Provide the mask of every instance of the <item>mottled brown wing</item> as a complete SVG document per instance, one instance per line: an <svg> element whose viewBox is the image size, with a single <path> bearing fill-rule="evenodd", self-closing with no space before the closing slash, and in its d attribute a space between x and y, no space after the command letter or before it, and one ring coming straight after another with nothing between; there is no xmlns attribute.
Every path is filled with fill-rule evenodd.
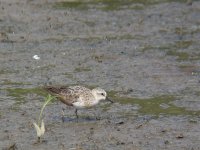
<svg viewBox="0 0 200 150"><path fill-rule="evenodd" d="M45 90L50 93L54 95L57 94L59 94L61 92L62 88L63 87L55 87L51 86L48 86L44 87Z"/></svg>
<svg viewBox="0 0 200 150"><path fill-rule="evenodd" d="M77 101L79 97L79 93L74 92L75 90L69 87L59 87L47 86L49 87L45 87L45 90L52 94L53 95L55 95L59 100L67 105L72 106L74 102L76 102Z"/></svg>
<svg viewBox="0 0 200 150"><path fill-rule="evenodd" d="M80 95L80 93L88 91L89 93L90 89L87 88L82 86L69 86L68 88L74 91L79 93Z"/></svg>

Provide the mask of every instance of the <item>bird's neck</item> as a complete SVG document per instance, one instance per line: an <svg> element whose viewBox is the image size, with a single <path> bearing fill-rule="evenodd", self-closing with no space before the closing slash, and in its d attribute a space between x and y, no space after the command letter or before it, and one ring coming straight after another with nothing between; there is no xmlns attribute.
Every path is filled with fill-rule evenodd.
<svg viewBox="0 0 200 150"><path fill-rule="evenodd" d="M98 104L100 100L99 96L95 93L92 93L94 97L93 103Z"/></svg>

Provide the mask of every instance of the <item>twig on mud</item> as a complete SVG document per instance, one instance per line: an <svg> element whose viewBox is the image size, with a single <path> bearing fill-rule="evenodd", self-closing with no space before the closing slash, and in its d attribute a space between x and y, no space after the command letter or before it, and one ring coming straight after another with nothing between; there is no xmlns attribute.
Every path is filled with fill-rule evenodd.
<svg viewBox="0 0 200 150"><path fill-rule="evenodd" d="M135 128L138 129L147 124L149 122L147 121L144 122L136 126Z"/></svg>

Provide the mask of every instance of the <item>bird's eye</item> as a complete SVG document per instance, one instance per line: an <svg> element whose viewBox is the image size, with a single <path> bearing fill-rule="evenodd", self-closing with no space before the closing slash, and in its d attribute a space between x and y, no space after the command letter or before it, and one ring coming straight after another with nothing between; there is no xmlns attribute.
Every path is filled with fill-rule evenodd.
<svg viewBox="0 0 200 150"><path fill-rule="evenodd" d="M102 96L104 96L104 93L101 93Z"/></svg>

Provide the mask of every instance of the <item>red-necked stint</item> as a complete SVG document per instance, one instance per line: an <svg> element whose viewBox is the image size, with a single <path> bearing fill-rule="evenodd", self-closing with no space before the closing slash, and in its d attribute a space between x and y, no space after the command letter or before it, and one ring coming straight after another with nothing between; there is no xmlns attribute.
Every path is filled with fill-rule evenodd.
<svg viewBox="0 0 200 150"><path fill-rule="evenodd" d="M53 95L57 97L60 101L69 106L71 106L75 107L75 113L78 120L78 112L77 114L78 109L83 108L89 108L98 104L100 101L107 100L112 103L114 102L107 98L107 94L106 91L100 88L95 88L91 90L91 89L82 86L78 86L60 87L48 86L44 88Z"/></svg>

